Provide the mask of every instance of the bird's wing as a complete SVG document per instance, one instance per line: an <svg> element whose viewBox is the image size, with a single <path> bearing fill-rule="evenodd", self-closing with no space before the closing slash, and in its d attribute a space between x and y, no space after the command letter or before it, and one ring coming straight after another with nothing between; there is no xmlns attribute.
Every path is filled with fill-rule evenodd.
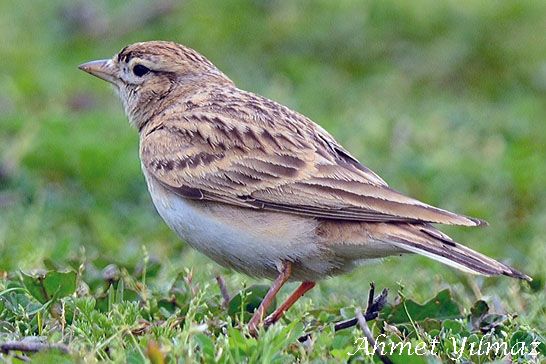
<svg viewBox="0 0 546 364"><path fill-rule="evenodd" d="M361 164L337 143L328 133L308 119L288 109L284 108L275 112L287 115L276 115L274 110L269 113L267 109L261 111L290 121L268 125L266 117L250 122L230 113L211 110L180 113L145 131L141 137L140 152L143 166L152 177L169 190L186 198L215 201L249 208L269 210L328 219L375 222L425 222L473 226L480 225L483 221L458 215L423 203L394 191L376 174Z"/></svg>

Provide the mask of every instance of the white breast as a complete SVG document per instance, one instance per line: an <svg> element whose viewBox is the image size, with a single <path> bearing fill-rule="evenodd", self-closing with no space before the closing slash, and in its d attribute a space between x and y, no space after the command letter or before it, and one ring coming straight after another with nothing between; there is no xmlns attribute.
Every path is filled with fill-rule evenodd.
<svg viewBox="0 0 546 364"><path fill-rule="evenodd" d="M320 249L316 242L316 228L318 223L313 219L278 213L252 210L223 204L188 200L180 197L164 188L150 178L146 176L150 193L156 209L165 221L183 240L221 265L232 268L252 276L274 278L278 273L278 268L283 260L298 262L304 270L324 274L332 267L322 262Z"/></svg>

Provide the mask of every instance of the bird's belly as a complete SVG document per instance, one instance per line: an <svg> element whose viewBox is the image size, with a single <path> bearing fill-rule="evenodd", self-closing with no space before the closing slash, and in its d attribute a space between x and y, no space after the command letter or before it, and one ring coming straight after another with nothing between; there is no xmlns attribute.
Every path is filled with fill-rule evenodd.
<svg viewBox="0 0 546 364"><path fill-rule="evenodd" d="M271 212L259 211L231 206L223 204L189 200L182 198L159 186L149 186L153 202L157 210L166 223L186 242L221 265L231 268L255 277L273 278L277 276L282 261L294 261L294 279L318 279L329 274L333 267L326 256L323 248L317 244L316 230L318 222L314 219Z"/></svg>

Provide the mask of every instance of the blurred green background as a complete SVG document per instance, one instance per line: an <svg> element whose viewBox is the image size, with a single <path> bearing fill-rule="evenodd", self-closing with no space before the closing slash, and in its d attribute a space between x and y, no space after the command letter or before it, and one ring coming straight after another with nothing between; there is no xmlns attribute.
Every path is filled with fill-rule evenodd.
<svg viewBox="0 0 546 364"><path fill-rule="evenodd" d="M296 109L323 126L366 165L376 171L396 189L431 204L488 220L491 226L482 229L446 228L456 239L539 278L545 277L546 240L546 1L437 1L433 0L333 1L132 1L0 1L0 209L0 271L40 268L46 258L60 261L81 256L131 266L143 257L143 246L172 273L194 265L197 278L213 282L212 271L223 272L232 286L251 279L225 271L190 249L167 228L152 207L139 166L137 131L131 129L111 88L77 69L77 65L90 60L110 57L127 44L137 41L157 39L178 41L201 52L244 89L259 93ZM398 283L417 297L430 297L438 288L449 285L457 292L468 292L467 276L422 257L388 258L383 265L373 264L356 270L352 275L327 280L310 296L320 303L364 298L368 281L375 280L379 286L398 287ZM510 309L521 310L527 301L514 300L519 283L506 278L476 279L469 287L498 293Z"/></svg>

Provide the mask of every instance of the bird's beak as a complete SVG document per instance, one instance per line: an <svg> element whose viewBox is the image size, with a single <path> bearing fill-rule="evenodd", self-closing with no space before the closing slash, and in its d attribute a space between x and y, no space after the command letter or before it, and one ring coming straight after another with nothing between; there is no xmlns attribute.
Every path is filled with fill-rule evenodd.
<svg viewBox="0 0 546 364"><path fill-rule="evenodd" d="M79 69L84 71L90 74L106 81L113 83L118 79L117 72L116 68L112 65L112 60L107 59L105 60L98 60L85 63L78 66Z"/></svg>

